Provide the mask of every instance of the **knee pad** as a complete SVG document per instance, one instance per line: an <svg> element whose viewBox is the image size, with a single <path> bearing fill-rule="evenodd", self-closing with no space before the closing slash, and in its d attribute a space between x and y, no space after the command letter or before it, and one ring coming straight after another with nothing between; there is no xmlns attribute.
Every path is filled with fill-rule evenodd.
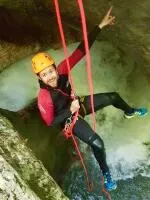
<svg viewBox="0 0 150 200"><path fill-rule="evenodd" d="M92 134L94 135L90 137L88 143L92 148L93 148L102 149L100 150L104 149L104 143L102 139L96 134Z"/></svg>

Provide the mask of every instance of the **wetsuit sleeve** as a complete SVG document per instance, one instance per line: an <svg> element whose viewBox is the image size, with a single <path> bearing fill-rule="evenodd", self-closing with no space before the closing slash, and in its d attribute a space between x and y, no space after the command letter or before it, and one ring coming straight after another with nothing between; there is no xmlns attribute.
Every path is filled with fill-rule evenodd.
<svg viewBox="0 0 150 200"><path fill-rule="evenodd" d="M53 126L57 124L61 124L64 123L67 118L71 116L70 105L65 109L62 109L60 113L56 115L55 115L54 119L51 124L51 126Z"/></svg>
<svg viewBox="0 0 150 200"><path fill-rule="evenodd" d="M82 58L83 58L86 53L85 50L84 43L84 39L75 50L68 58L71 70ZM90 48L96 39L97 35L99 34L101 30L97 24L94 28L88 35L89 48ZM66 59L62 61L58 66L58 70L59 74L68 74L68 71Z"/></svg>
<svg viewBox="0 0 150 200"><path fill-rule="evenodd" d="M54 118L54 107L51 97L50 99L49 91L48 93L45 89L41 89L38 96L38 107L42 118L47 125L48 126L50 126Z"/></svg>

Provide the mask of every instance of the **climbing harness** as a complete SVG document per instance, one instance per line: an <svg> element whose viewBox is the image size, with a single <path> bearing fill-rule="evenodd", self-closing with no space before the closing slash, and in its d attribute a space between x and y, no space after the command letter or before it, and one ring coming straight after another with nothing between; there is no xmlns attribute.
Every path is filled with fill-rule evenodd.
<svg viewBox="0 0 150 200"><path fill-rule="evenodd" d="M68 118L67 119L65 122L65 126L63 130L65 135L67 139L70 137L71 137L71 131L70 131L72 127L73 123L73 115L72 115Z"/></svg>

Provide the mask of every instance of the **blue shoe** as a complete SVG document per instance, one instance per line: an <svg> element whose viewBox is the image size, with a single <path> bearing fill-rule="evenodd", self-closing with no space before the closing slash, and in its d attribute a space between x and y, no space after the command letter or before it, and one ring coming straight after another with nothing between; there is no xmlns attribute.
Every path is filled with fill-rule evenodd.
<svg viewBox="0 0 150 200"><path fill-rule="evenodd" d="M138 116L143 117L148 114L148 110L145 108L141 108L137 109L134 109L134 112L132 113L125 113L124 117L125 115L125 118L129 119L130 118L134 118L132 117Z"/></svg>
<svg viewBox="0 0 150 200"><path fill-rule="evenodd" d="M116 181L112 180L111 174L108 172L107 172L103 174L104 178L104 186L106 190L111 191L116 189L117 188L117 184Z"/></svg>

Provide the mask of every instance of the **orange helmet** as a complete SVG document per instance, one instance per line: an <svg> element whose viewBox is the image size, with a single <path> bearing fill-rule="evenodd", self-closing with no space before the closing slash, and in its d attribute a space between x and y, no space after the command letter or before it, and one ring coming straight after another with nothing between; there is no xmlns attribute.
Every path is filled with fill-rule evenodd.
<svg viewBox="0 0 150 200"><path fill-rule="evenodd" d="M32 59L32 68L34 72L35 74L36 72L36 74L40 72L51 65L54 64L54 60L46 53L44 52L40 52L42 53L37 53Z"/></svg>

